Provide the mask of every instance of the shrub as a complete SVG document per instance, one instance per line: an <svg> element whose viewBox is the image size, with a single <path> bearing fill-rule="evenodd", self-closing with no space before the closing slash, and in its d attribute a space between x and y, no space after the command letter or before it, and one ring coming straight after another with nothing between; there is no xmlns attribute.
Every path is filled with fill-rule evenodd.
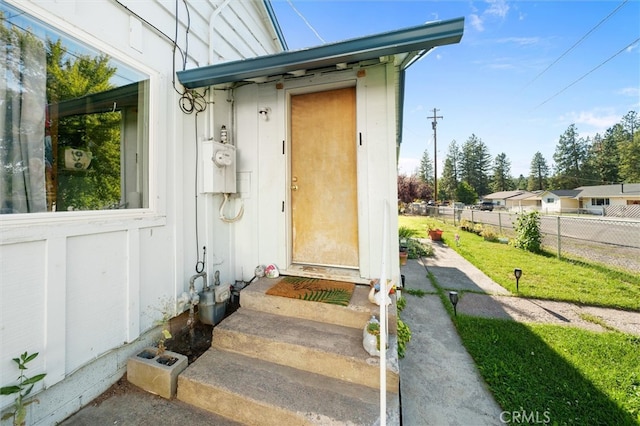
<svg viewBox="0 0 640 426"><path fill-rule="evenodd" d="M490 226L484 226L481 235L485 240L494 242L498 240L498 234L495 228Z"/></svg>
<svg viewBox="0 0 640 426"><path fill-rule="evenodd" d="M407 246L408 258L412 259L416 259L420 257L427 256L433 256L434 253L433 248L430 244L424 244L415 239L408 239L407 242Z"/></svg>
<svg viewBox="0 0 640 426"><path fill-rule="evenodd" d="M402 226L398 228L398 233L399 239L407 239L413 237L417 235L417 231L414 229L408 227Z"/></svg>
<svg viewBox="0 0 640 426"><path fill-rule="evenodd" d="M410 341L412 334L410 329L408 325L403 322L402 320L398 319L397 322L397 327L398 349L398 354L399 358L404 358L406 351L406 344Z"/></svg>
<svg viewBox="0 0 640 426"><path fill-rule="evenodd" d="M406 306L406 303L407 301L405 297L399 297L397 301L397 308L398 312L402 312Z"/></svg>
<svg viewBox="0 0 640 426"><path fill-rule="evenodd" d="M535 253L541 252L541 244L542 238L540 230L540 217L538 211L532 211L518 216L514 225L516 233L516 237L513 241L513 245L518 248Z"/></svg>
<svg viewBox="0 0 640 426"><path fill-rule="evenodd" d="M473 229L473 223L469 220L464 218L460 220L460 222L459 226L462 230L471 232Z"/></svg>

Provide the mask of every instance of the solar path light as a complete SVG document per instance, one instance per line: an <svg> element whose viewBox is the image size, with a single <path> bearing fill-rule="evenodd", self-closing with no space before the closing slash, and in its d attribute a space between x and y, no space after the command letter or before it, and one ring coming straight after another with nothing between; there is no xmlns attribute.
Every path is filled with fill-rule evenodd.
<svg viewBox="0 0 640 426"><path fill-rule="evenodd" d="M518 268L515 268L514 271L514 275L516 279L517 292L519 292L519 280L522 275L522 270Z"/></svg>
<svg viewBox="0 0 640 426"><path fill-rule="evenodd" d="M457 316L457 312L456 307L459 299L458 297L458 293L455 291L450 291L449 294L449 298L453 306L454 310L454 315Z"/></svg>

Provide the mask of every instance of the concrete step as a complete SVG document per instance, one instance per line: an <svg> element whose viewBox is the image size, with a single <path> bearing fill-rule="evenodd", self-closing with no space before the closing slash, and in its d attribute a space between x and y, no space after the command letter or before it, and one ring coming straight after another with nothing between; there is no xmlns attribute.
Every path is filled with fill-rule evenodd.
<svg viewBox="0 0 640 426"><path fill-rule="evenodd" d="M280 315L311 320L361 329L373 314L379 318L379 306L372 303L367 299L371 287L357 284L348 307L326 303L305 301L291 298L267 295L266 292L269 288L277 283L281 277L276 279L262 278L255 281L240 292L240 305L250 309ZM388 307L389 323L389 332L395 335L397 318L394 296L392 298L393 304Z"/></svg>
<svg viewBox="0 0 640 426"><path fill-rule="evenodd" d="M378 389L379 385L379 358L370 356L364 349L362 343L363 322L359 329L303 319L271 314L242 307L215 327L213 331L212 346L218 349L240 354L314 373ZM397 338L391 334L387 354L387 391L398 393L399 387L399 375L397 353Z"/></svg>
<svg viewBox="0 0 640 426"><path fill-rule="evenodd" d="M373 388L343 381L250 357L217 349L211 348L178 377L178 399L184 402L248 425L371 425L379 423L379 392ZM399 394L387 392L387 425L399 425Z"/></svg>

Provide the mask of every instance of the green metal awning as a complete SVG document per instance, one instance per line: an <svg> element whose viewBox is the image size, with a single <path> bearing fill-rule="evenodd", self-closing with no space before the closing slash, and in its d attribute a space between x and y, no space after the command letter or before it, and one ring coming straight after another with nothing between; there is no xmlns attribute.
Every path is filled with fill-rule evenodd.
<svg viewBox="0 0 640 426"><path fill-rule="evenodd" d="M418 57L435 47L460 42L464 28L464 17L450 20L435 22L417 26L300 50L284 52L235 61L226 62L178 72L177 76L182 85L190 89L213 85L275 76L303 70L310 70L360 62L403 53L413 53ZM410 65L413 61L405 61L404 66Z"/></svg>

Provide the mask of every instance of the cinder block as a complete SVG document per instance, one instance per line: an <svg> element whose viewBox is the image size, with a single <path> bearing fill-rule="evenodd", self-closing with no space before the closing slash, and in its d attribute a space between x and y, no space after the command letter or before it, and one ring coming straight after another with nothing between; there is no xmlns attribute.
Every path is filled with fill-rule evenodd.
<svg viewBox="0 0 640 426"><path fill-rule="evenodd" d="M175 397L177 389L177 381L178 375L188 366L188 360L186 356L170 351L165 351L160 357L157 353L158 349L154 347L149 347L138 352L129 358L127 364L127 378L129 382L149 392L163 397L169 399Z"/></svg>

